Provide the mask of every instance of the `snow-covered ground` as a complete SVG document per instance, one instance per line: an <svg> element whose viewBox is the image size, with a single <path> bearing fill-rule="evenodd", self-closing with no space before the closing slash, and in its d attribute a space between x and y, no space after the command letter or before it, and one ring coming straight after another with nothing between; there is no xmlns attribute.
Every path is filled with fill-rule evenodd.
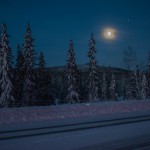
<svg viewBox="0 0 150 150"><path fill-rule="evenodd" d="M71 118L95 116L106 114L110 114L128 112L145 111L150 110L150 100L128 100L124 101L113 101L99 102L91 103L73 104L69 104L53 106L44 106L32 107L12 108L4 108L0 109L0 124L4 124L11 123L36 121L58 119L62 119Z"/></svg>
<svg viewBox="0 0 150 150"><path fill-rule="evenodd" d="M145 149L145 143L146 145L147 143L149 147L150 145L150 132L149 128L150 126L150 121L145 121L141 122L138 122L127 124L103 127L98 128L94 128L86 130L82 130L76 131L59 133L55 134L48 134L37 136L35 136L20 138L5 140L0 140L0 149L3 150L34 150L32 149L39 150L117 150L115 149L124 150L136 150L150 150L149 148ZM140 148L136 147L137 145L141 147ZM142 145L144 148L141 148ZM9 124L7 125L11 125L13 124Z"/></svg>

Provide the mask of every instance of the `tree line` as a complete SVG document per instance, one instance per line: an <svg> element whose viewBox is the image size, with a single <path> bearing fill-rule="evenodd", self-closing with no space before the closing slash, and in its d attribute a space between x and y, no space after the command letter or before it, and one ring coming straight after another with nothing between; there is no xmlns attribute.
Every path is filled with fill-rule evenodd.
<svg viewBox="0 0 150 150"><path fill-rule="evenodd" d="M15 62L15 67L13 67L13 56L11 47L9 45L9 36L7 32L7 27L4 22L1 29L0 44L0 107L30 106L39 105L46 105L62 103L72 103L89 102L103 100L116 100L122 97L122 99L144 99L148 98L150 94L149 90L150 84L150 63L147 71L142 72L137 65L135 72L131 69L131 65L133 61L134 56L132 51L129 47L125 54L124 61L128 67L127 72L122 75L119 80L117 75L108 69L101 72L98 71L99 66L98 66L95 58L96 52L95 45L95 41L92 33L90 38L88 55L89 59L88 67L87 71L83 71L79 70L76 61L75 57L74 44L72 40L70 40L69 45L67 57L67 63L64 70L61 75L52 74L47 68L43 52L37 54L34 47L34 40L32 36L31 28L29 22L27 25L24 38L24 41L22 45L18 45L17 50L17 57Z"/></svg>

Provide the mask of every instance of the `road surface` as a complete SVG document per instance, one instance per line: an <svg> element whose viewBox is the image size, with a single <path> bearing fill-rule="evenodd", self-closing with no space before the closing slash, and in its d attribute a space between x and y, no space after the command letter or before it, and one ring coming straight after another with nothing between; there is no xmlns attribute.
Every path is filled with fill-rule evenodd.
<svg viewBox="0 0 150 150"><path fill-rule="evenodd" d="M0 149L3 150L57 150L105 150L122 149L127 150L134 149L143 150L150 149L150 121L143 121L141 122L137 122L126 124L121 124L110 126L105 126L98 128L94 128L83 130L72 131L68 132L64 132L52 134L48 134L37 136L26 137L11 139L4 140L0 140Z"/></svg>

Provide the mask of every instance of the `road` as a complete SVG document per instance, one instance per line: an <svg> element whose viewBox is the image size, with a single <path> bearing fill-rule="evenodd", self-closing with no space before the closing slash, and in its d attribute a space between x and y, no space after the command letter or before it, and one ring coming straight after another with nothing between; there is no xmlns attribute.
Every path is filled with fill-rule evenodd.
<svg viewBox="0 0 150 150"><path fill-rule="evenodd" d="M26 137L3 140L0 140L0 149L3 150L29 150L33 149L40 150L99 150L103 149L101 150L126 149L138 149L136 148L143 150L150 149L150 121L141 121L143 122L138 122L114 125L112 126L104 126L93 128L88 128L85 130L79 130L66 132L62 132L53 134L42 134L44 135Z"/></svg>

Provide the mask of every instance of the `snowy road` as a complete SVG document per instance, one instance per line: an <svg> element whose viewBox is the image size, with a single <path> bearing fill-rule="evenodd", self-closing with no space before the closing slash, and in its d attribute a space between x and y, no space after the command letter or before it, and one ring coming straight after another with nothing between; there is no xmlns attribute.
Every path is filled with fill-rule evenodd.
<svg viewBox="0 0 150 150"><path fill-rule="evenodd" d="M137 123L119 125L96 128L91 129L72 132L60 133L48 135L44 135L32 137L24 138L19 138L11 140L4 140L0 141L0 149L3 150L28 150L32 149L41 150L67 150L84 149L95 150L100 148L105 149L112 149L121 146L121 148L132 147L136 144L136 145L141 143L145 144L146 141L146 143L150 143L150 121L146 121L142 122L135 122ZM150 144L146 144L147 147Z"/></svg>
<svg viewBox="0 0 150 150"><path fill-rule="evenodd" d="M101 120L92 121L88 121L88 118L86 122L81 121L83 122L76 123L68 122L68 124L62 125L57 125L53 126L51 125L43 127L43 126L36 128L32 126L29 128L24 129L10 130L5 130L1 131L0 129L0 140L6 140L10 139L23 138L27 137L43 135L48 134L50 135L51 134L61 133L85 130L95 128L97 128L109 126L113 126L117 125L133 123L137 122L146 121L150 121L150 115L143 115L145 116L124 117L112 119Z"/></svg>

